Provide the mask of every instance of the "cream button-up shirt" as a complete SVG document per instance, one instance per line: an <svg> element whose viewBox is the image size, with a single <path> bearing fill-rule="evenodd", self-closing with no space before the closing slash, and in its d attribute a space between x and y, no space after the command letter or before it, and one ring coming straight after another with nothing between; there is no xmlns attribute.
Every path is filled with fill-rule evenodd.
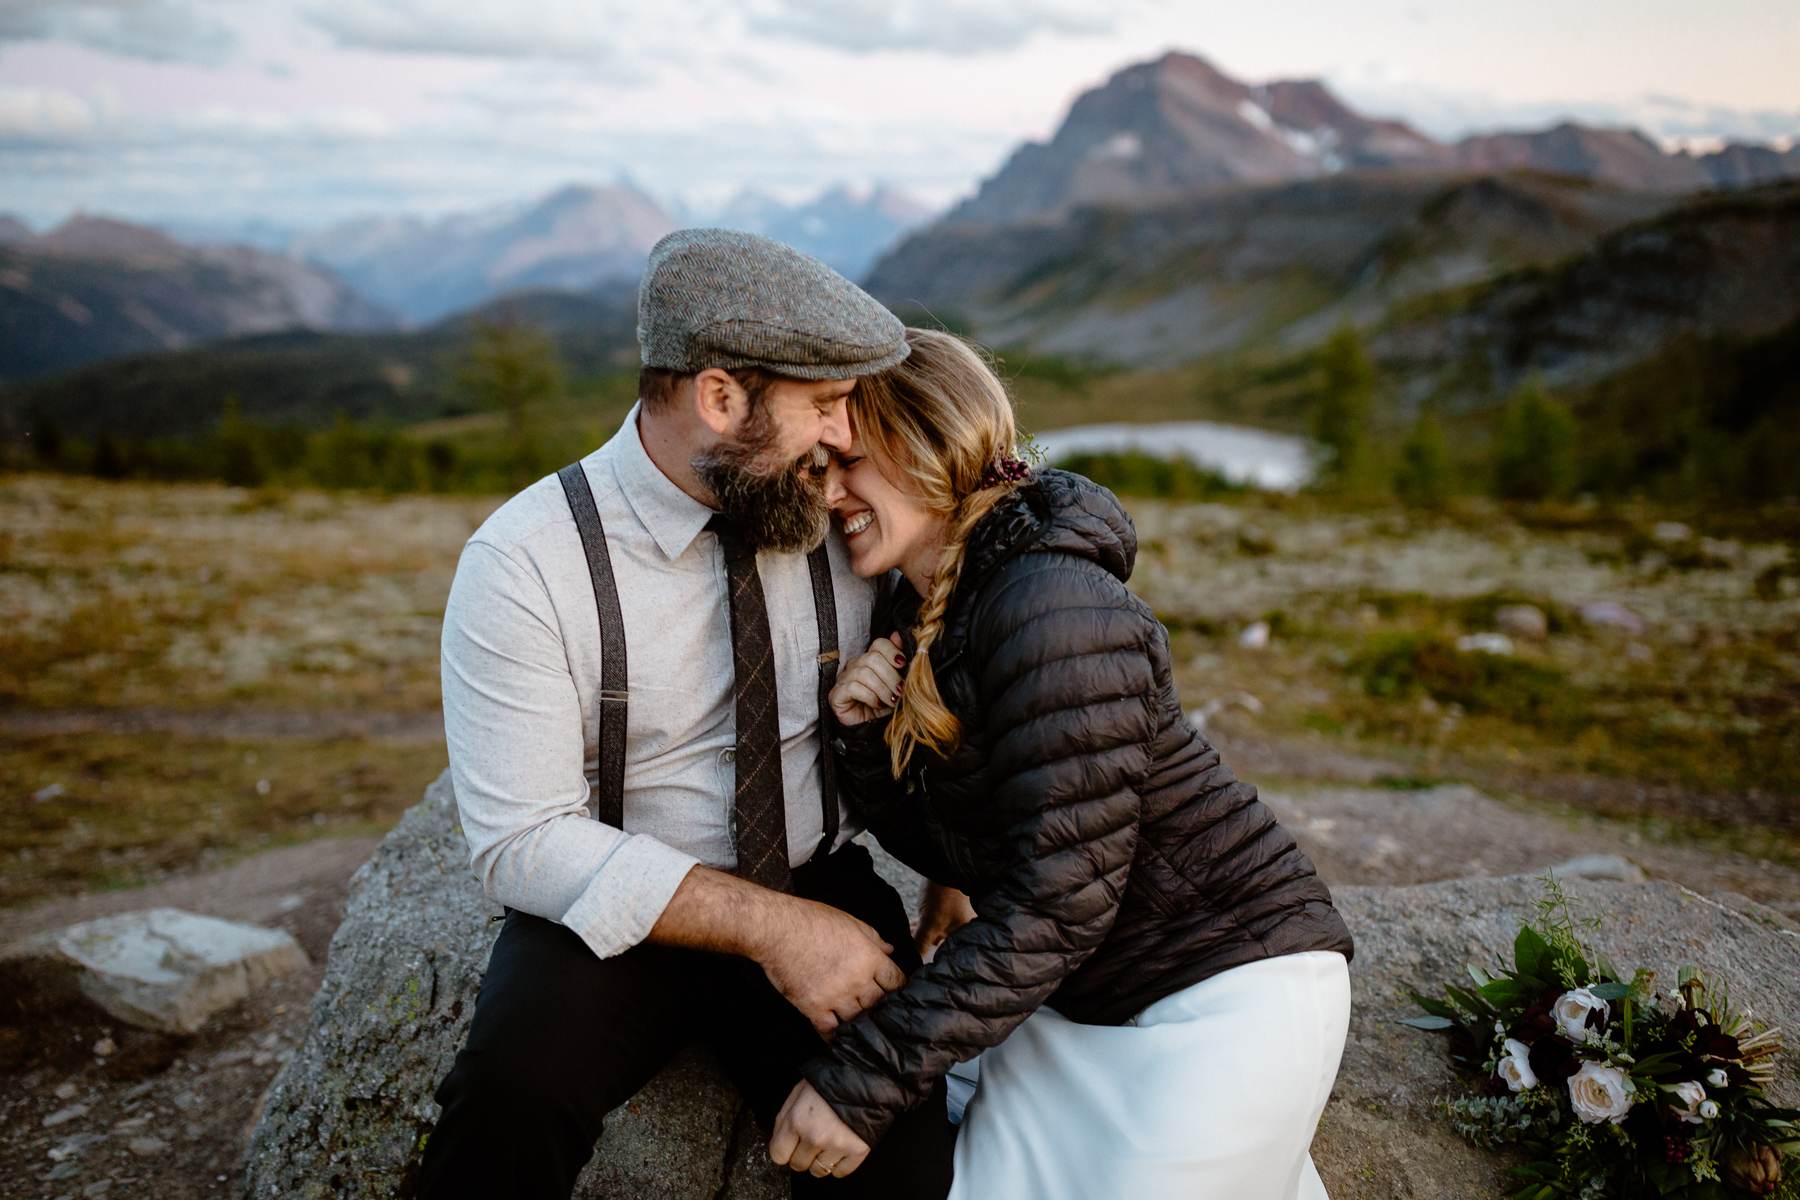
<svg viewBox="0 0 1800 1200"><path fill-rule="evenodd" d="M552 474L509 499L468 539L452 585L442 632L443 703L451 772L473 867L490 899L571 927L600 958L615 955L644 940L693 864L733 868L735 699L726 569L717 536L703 530L712 511L682 491L650 459L639 435L635 405L615 437L582 460L605 530L626 629L629 698L622 830L597 820L597 711L601 649L595 600L582 546L560 483ZM810 859L823 835L817 683L818 629L806 556L766 552L757 555L774 648L788 841L793 866ZM843 659L865 649L874 584L852 575L840 534L828 541ZM860 830L841 807L839 846Z"/></svg>

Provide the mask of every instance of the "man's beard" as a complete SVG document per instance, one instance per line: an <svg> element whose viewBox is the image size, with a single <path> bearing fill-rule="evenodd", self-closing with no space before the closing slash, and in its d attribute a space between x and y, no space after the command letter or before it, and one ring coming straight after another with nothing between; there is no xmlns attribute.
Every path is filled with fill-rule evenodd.
<svg viewBox="0 0 1800 1200"><path fill-rule="evenodd" d="M721 512L737 524L755 548L786 552L810 551L822 543L830 528L830 508L824 497L824 467L828 456L817 446L792 462L772 471L761 461L777 438L769 407L758 403L737 441L727 440L693 457L691 465L712 494Z"/></svg>

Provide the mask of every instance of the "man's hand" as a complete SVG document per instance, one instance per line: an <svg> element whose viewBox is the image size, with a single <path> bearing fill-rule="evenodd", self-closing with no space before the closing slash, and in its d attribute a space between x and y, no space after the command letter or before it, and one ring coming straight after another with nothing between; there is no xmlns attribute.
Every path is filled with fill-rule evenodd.
<svg viewBox="0 0 1800 1200"><path fill-rule="evenodd" d="M777 1116L769 1150L773 1163L822 1178L829 1176L844 1177L855 1171L869 1155L870 1148L815 1091L809 1082L803 1080L796 1084Z"/></svg>
<svg viewBox="0 0 1800 1200"><path fill-rule="evenodd" d="M839 1024L849 1021L906 980L889 956L893 949L869 925L834 907L775 891L708 867L692 867L651 931L648 939L656 943L737 955L757 962L778 991L804 1015L822 1037L830 1038Z"/></svg>
<svg viewBox="0 0 1800 1200"><path fill-rule="evenodd" d="M869 925L831 906L795 898L786 921L755 957L776 989L810 1021L821 1036L829 1040L838 1027L874 1005L884 993L902 987L906 977L889 957L893 949Z"/></svg>
<svg viewBox="0 0 1800 1200"><path fill-rule="evenodd" d="M922 960L930 962L938 947L961 926L974 919L976 915L968 896L957 889L928 881L922 890L920 917L915 935L915 944Z"/></svg>

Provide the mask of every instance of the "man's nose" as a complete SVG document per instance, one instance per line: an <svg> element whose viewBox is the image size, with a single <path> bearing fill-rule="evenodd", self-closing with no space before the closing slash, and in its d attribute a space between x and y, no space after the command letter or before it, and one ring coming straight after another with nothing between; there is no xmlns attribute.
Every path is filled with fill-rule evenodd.
<svg viewBox="0 0 1800 1200"><path fill-rule="evenodd" d="M832 406L824 420L819 442L834 451L841 453L848 451L851 441L851 429L847 406L847 398L840 398Z"/></svg>

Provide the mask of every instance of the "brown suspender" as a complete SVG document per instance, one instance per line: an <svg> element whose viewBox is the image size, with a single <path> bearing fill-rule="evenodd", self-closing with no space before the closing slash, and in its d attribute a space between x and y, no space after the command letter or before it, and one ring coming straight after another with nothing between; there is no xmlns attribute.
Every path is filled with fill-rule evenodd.
<svg viewBox="0 0 1800 1200"><path fill-rule="evenodd" d="M624 623L602 523L584 469L578 461L557 473L580 535L598 611L602 655L598 719L598 815L601 822L624 828L624 773L628 695L627 655ZM807 556L819 635L818 686L821 785L824 833L816 853L829 852L840 828L834 762L827 740L831 719L829 694L836 680L839 651L835 598L826 546L822 544Z"/></svg>

